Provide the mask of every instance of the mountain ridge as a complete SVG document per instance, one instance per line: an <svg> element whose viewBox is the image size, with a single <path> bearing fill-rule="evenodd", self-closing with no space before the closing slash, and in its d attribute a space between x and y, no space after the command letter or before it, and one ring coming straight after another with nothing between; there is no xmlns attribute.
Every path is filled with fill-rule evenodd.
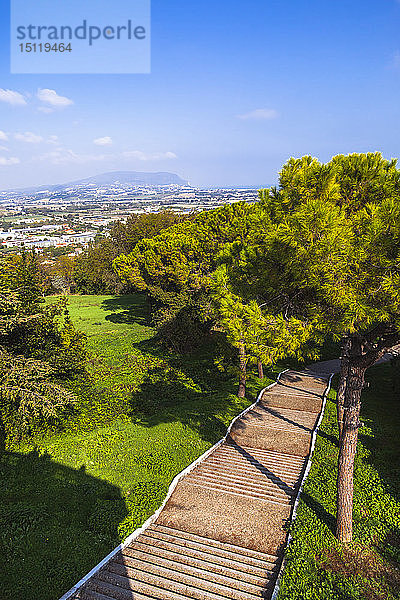
<svg viewBox="0 0 400 600"><path fill-rule="evenodd" d="M105 186L117 183L124 184L157 186L166 185L176 185L185 186L189 183L176 174L164 171L152 172L126 171L110 171L104 173L77 180L57 184L23 187L25 188L16 188L8 190L0 190L3 192L37 192L46 190L53 191L60 190L78 185L87 184L92 183L99 186Z"/></svg>

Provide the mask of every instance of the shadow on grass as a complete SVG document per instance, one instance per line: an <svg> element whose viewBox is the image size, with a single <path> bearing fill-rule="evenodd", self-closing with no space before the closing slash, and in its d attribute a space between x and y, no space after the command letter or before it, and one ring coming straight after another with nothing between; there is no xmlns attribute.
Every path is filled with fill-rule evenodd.
<svg viewBox="0 0 400 600"><path fill-rule="evenodd" d="M168 366L164 367L160 366L150 370L145 380L138 391L132 395L130 404L132 416L139 418L141 424L151 427L160 423L179 421L197 431L203 440L214 443L225 435L227 426L217 415L219 411L226 413L230 406L233 412L238 403L237 397L232 394L234 387L230 381L218 386L218 391L205 389L199 386L193 386L193 380L186 378L184 373L179 372Z"/></svg>
<svg viewBox="0 0 400 600"><path fill-rule="evenodd" d="M367 371L367 379L370 383L370 387L363 392L361 420L372 430L372 436L360 433L360 440L370 452L369 462L375 467L384 483L385 491L390 494L398 501L400 500L400 476L399 472L400 458L400 446L398 442L400 429L400 389L393 390L393 371L394 367L389 364L384 364L372 368Z"/></svg>
<svg viewBox="0 0 400 600"><path fill-rule="evenodd" d="M64 593L119 543L117 527L127 514L126 506L118 488L87 474L83 464L78 471L56 463L47 455L40 455L34 451L26 455L8 451L0 455L0 558L2 575L1 600L53 600Z"/></svg>
<svg viewBox="0 0 400 600"><path fill-rule="evenodd" d="M301 495L302 500L315 514L330 530L335 535L336 521L334 516L326 510L320 502L319 502L307 492L303 491Z"/></svg>
<svg viewBox="0 0 400 600"><path fill-rule="evenodd" d="M149 326L151 325L148 305L145 297L141 294L131 294L133 295L118 296L104 300L101 305L103 309L112 312L104 318L112 323L129 324L137 324Z"/></svg>
<svg viewBox="0 0 400 600"><path fill-rule="evenodd" d="M325 439L334 445L338 448L339 448L339 442L338 437L337 435L329 434L324 431L320 429L319 428L318 435L319 436Z"/></svg>

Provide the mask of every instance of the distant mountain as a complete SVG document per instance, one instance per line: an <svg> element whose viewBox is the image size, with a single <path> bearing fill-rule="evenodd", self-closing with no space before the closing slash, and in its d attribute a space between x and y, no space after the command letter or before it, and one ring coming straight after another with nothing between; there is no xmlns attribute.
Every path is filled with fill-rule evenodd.
<svg viewBox="0 0 400 600"><path fill-rule="evenodd" d="M72 188L75 186L85 184L92 184L101 187L105 187L116 184L129 185L142 185L155 186L172 185L185 186L189 183L176 174L168 172L146 172L124 171L113 171L89 177L85 179L59 184L54 184L7 190L8 193L27 192L34 193L43 190L47 190L55 192L64 190L66 188Z"/></svg>
<svg viewBox="0 0 400 600"><path fill-rule="evenodd" d="M187 185L187 182L174 173L166 172L146 172L124 171L113 171L91 177L78 181L73 182L62 187L80 184L88 184L92 183L99 186L106 186L120 183L121 184L144 185L154 186L169 185Z"/></svg>

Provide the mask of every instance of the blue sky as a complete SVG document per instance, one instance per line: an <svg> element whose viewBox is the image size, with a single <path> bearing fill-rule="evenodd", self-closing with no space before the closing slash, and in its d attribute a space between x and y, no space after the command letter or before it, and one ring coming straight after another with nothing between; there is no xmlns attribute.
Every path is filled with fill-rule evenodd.
<svg viewBox="0 0 400 600"><path fill-rule="evenodd" d="M400 155L400 2L396 0L308 1L256 0L216 1L152 0L152 73L147 75L11 75L9 63L9 4L2 0L0 19L0 189L67 181L111 170L173 171L198 186L265 186L276 182L279 169L289 157L311 154L324 161L338 153L380 151L388 158Z"/></svg>

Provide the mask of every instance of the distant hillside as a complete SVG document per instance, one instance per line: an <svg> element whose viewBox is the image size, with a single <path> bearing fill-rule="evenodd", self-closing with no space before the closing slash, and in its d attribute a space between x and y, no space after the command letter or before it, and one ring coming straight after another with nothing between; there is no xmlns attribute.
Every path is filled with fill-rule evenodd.
<svg viewBox="0 0 400 600"><path fill-rule="evenodd" d="M7 190L8 193L27 192L34 193L43 190L48 190L53 192L62 191L67 188L73 188L78 185L87 184L93 184L99 187L107 187L115 184L130 185L141 185L154 186L173 185L184 186L189 184L176 174L168 172L146 172L124 171L114 171L93 176L85 179L68 182L60 184L56 184L44 185L26 188L22 188L11 190Z"/></svg>
<svg viewBox="0 0 400 600"><path fill-rule="evenodd" d="M74 185L84 183L92 183L101 186L106 185L110 185L118 183L122 184L143 185L187 185L187 182L174 173L166 172L146 172L124 171L113 171L91 177L64 185Z"/></svg>

